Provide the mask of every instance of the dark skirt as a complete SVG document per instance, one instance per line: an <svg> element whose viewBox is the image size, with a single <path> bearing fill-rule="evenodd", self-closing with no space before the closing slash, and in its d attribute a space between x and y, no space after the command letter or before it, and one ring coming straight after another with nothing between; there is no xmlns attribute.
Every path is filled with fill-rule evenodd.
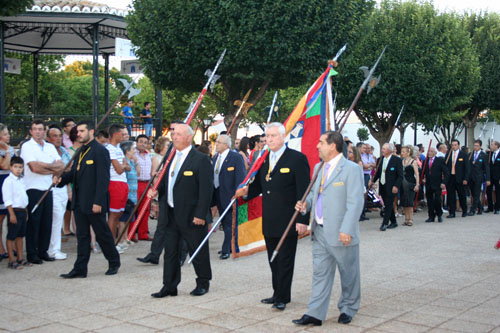
<svg viewBox="0 0 500 333"><path fill-rule="evenodd" d="M414 190L416 184L408 182L406 179L403 179L400 196L400 206L405 207L413 207L415 199L416 193Z"/></svg>

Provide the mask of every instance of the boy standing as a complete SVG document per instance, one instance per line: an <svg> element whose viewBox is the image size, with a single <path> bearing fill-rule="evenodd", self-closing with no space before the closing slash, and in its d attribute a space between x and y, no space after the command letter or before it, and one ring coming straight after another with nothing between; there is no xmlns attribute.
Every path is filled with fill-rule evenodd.
<svg viewBox="0 0 500 333"><path fill-rule="evenodd" d="M8 267L17 270L22 269L22 266L33 266L23 258L23 239L26 233L27 221L27 214L28 198L24 181L21 177L23 171L24 163L23 159L19 157L12 157L10 164L10 174L5 180L2 187L2 193L5 205L8 210L8 222L7 249L9 257L9 262ZM14 247L17 252L17 262L14 258Z"/></svg>

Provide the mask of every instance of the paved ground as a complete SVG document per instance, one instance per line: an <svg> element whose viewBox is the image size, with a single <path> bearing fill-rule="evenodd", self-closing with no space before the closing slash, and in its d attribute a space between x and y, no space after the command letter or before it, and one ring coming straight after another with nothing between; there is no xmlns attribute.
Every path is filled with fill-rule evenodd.
<svg viewBox="0 0 500 333"><path fill-rule="evenodd" d="M311 289L311 243L308 238L299 241L292 293L292 301L283 313L259 303L260 299L271 295L269 270L264 253L245 258L222 261L216 255L222 241L222 233L217 231L211 242L213 278L209 293L201 298L188 295L195 285L193 268L185 264L182 270L183 278L179 288L179 296L153 300L150 294L161 289L162 266L144 265L134 259L146 254L150 244L142 242L130 248L122 257L122 268L117 276L103 276L108 264L101 255L92 255L87 279L63 280L57 276L71 270L76 251L74 238L63 244L63 250L69 254L69 259L17 271L7 270L5 260L0 265L0 330L46 332L198 332L315 332L428 332L500 332L500 253L492 248L500 234L500 216L488 214L465 219L459 218L439 224L422 223L426 216L422 213L416 214L414 227L402 227L384 232L377 231L381 220L371 213L371 220L361 224L362 241L361 248L362 300L359 312L348 326L337 324L338 311L336 305L339 295L339 280L335 281L334 293L328 316L322 327L298 327L290 322L304 313Z"/></svg>

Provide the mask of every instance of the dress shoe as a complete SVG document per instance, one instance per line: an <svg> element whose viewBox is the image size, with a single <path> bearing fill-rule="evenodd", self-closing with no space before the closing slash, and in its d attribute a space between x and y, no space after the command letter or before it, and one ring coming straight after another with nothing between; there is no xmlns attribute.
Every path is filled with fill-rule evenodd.
<svg viewBox="0 0 500 333"><path fill-rule="evenodd" d="M396 223L391 223L388 227L387 225L387 229L393 229L397 227L399 225Z"/></svg>
<svg viewBox="0 0 500 333"><path fill-rule="evenodd" d="M151 258L148 254L146 257L142 258L135 258L139 261L143 263L149 263L153 264L158 265L159 263L158 259L155 259Z"/></svg>
<svg viewBox="0 0 500 333"><path fill-rule="evenodd" d="M69 273L65 274L61 274L60 277L67 279L80 278L85 278L87 277L87 273L80 273L74 270L71 270Z"/></svg>
<svg viewBox="0 0 500 333"><path fill-rule="evenodd" d="M381 225L379 230L382 231L386 231L387 227L387 225L383 224Z"/></svg>
<svg viewBox="0 0 500 333"><path fill-rule="evenodd" d="M220 255L220 259L224 260L229 258L230 256L230 254L226 253L224 253Z"/></svg>
<svg viewBox="0 0 500 333"><path fill-rule="evenodd" d="M271 298L266 298L261 300L261 303L266 304L274 304L275 300L274 297L269 297Z"/></svg>
<svg viewBox="0 0 500 333"><path fill-rule="evenodd" d="M106 272L105 271L105 275L113 275L117 274L119 269L120 265L115 265L117 266L110 266Z"/></svg>
<svg viewBox="0 0 500 333"><path fill-rule="evenodd" d="M201 296L207 293L208 292L208 288L205 288L199 287L198 286L190 292L191 295L196 296Z"/></svg>
<svg viewBox="0 0 500 333"><path fill-rule="evenodd" d="M301 318L296 320L292 320L293 323L299 325L307 325L320 326L322 325L322 321L316 318L304 314Z"/></svg>
<svg viewBox="0 0 500 333"><path fill-rule="evenodd" d="M286 305L286 304L281 302L277 302L273 304L272 308L283 311L284 309L285 311Z"/></svg>
<svg viewBox="0 0 500 333"><path fill-rule="evenodd" d="M433 218L429 218L425 220L425 222L430 223L434 222L436 220Z"/></svg>
<svg viewBox="0 0 500 333"><path fill-rule="evenodd" d="M438 222L441 223L443 222L443 218L441 217L442 216L438 217Z"/></svg>
<svg viewBox="0 0 500 333"><path fill-rule="evenodd" d="M344 324L348 324L352 321L352 317L348 315L345 313L341 313L341 314L338 319L338 323Z"/></svg>
<svg viewBox="0 0 500 333"><path fill-rule="evenodd" d="M494 213L495 215L500 214L500 210L495 210Z"/></svg>
<svg viewBox="0 0 500 333"><path fill-rule="evenodd" d="M493 210L489 208L483 212L488 213L493 212Z"/></svg>
<svg viewBox="0 0 500 333"><path fill-rule="evenodd" d="M475 214L475 212L474 211L470 211L466 216L474 216Z"/></svg>
<svg viewBox="0 0 500 333"><path fill-rule="evenodd" d="M169 291L164 286L159 292L151 294L152 297L157 298L163 298L167 296L177 296L177 289Z"/></svg>
<svg viewBox="0 0 500 333"><path fill-rule="evenodd" d="M448 215L447 218L455 218L456 217L454 213L452 213Z"/></svg>
<svg viewBox="0 0 500 333"><path fill-rule="evenodd" d="M464 218L468 216L470 215L466 212L463 212L462 215L463 219ZM472 213L473 215L475 214L473 213Z"/></svg>
<svg viewBox="0 0 500 333"><path fill-rule="evenodd" d="M40 260L41 259L48 262L55 261L55 258L51 257L48 254L44 254L46 255L40 256Z"/></svg>
<svg viewBox="0 0 500 333"><path fill-rule="evenodd" d="M42 258L41 260L39 257L28 257L27 260L32 263L35 264L43 264Z"/></svg>

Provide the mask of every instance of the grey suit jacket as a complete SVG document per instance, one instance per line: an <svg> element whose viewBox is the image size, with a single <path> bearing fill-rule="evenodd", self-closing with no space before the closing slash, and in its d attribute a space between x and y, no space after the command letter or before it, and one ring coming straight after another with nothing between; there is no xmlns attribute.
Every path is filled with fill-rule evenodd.
<svg viewBox="0 0 500 333"><path fill-rule="evenodd" d="M364 206L364 181L362 169L360 166L342 157L335 169L325 183L323 187L323 197L322 201L323 211L323 227L330 246L344 246L339 240L339 233L342 232L350 235L352 239L350 246L359 244L359 219ZM314 231L317 226L315 219L316 204L321 180L321 175L319 175L306 199L307 209L311 211L311 231L312 237L314 240ZM318 163L314 169L315 174L321 163Z"/></svg>

